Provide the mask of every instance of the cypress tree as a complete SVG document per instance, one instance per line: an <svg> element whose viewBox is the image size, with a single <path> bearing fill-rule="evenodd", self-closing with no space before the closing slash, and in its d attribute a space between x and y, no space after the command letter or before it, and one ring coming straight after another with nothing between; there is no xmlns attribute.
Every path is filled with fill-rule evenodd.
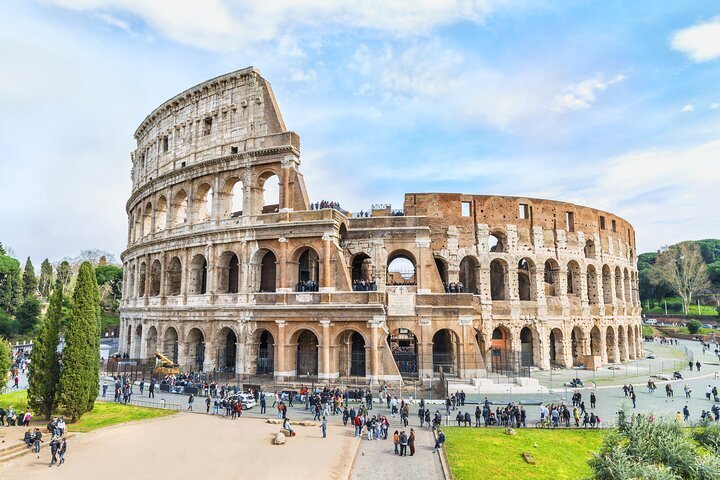
<svg viewBox="0 0 720 480"><path fill-rule="evenodd" d="M7 339L0 337L0 393L5 389L7 385L7 381L9 377L9 370L12 365L12 349Z"/></svg>
<svg viewBox="0 0 720 480"><path fill-rule="evenodd" d="M30 257L28 257L24 268L23 277L23 299L25 300L29 298L37 295L38 285L38 280L35 274L34 268L32 263Z"/></svg>
<svg viewBox="0 0 720 480"><path fill-rule="evenodd" d="M46 258L41 265L41 271L39 281L39 287L40 295L45 299L49 298L53 284L53 268L48 259Z"/></svg>
<svg viewBox="0 0 720 480"><path fill-rule="evenodd" d="M61 284L57 282L53 290L48 310L40 328L40 333L36 339L31 354L31 362L29 368L28 404L35 413L44 415L47 420L49 420L55 408L58 394L58 387L60 379L60 369L59 356L57 352L60 325L63 315L62 309L63 297Z"/></svg>
<svg viewBox="0 0 720 480"><path fill-rule="evenodd" d="M92 410L99 388L100 297L96 279L92 266L89 262L83 262L79 270L73 295L72 316L67 325L65 336L66 343L62 356L62 367L60 381L61 390L60 401L66 414L75 422L86 412Z"/></svg>

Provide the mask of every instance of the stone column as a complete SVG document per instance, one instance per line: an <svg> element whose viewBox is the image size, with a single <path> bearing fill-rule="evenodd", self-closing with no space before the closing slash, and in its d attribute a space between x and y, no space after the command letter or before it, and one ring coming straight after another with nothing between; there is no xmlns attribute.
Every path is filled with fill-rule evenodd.
<svg viewBox="0 0 720 480"><path fill-rule="evenodd" d="M286 156L281 162L281 186L279 212L289 212L293 210L293 207L291 199L290 182L290 177L293 171L292 167L293 163L293 156Z"/></svg>
<svg viewBox="0 0 720 480"><path fill-rule="evenodd" d="M211 372L216 368L217 364L217 351L216 351L214 339L205 339L204 346L204 360L202 368L206 372Z"/></svg>
<svg viewBox="0 0 720 480"><path fill-rule="evenodd" d="M321 348L322 354L322 368L319 372L318 379L328 379L332 377L330 362L330 320L319 320L322 327L322 344Z"/></svg>
<svg viewBox="0 0 720 480"><path fill-rule="evenodd" d="M377 318L373 318L369 323L371 332L370 338L371 356L371 382L377 382L380 374L379 355L379 349L378 345L379 337L378 330L381 324L381 319Z"/></svg>
<svg viewBox="0 0 720 480"><path fill-rule="evenodd" d="M608 363L607 348L607 336L606 338L607 328L600 328L600 347L601 351L600 352L602 365L606 365Z"/></svg>
<svg viewBox="0 0 720 480"><path fill-rule="evenodd" d="M334 291L334 272L331 271L331 263L330 258L332 254L332 232L325 232L322 238L323 244L322 252L323 258L323 272L320 285L320 292L330 292Z"/></svg>
<svg viewBox="0 0 720 480"><path fill-rule="evenodd" d="M283 320L276 320L278 331L275 348L274 367L274 377L277 379L282 379L289 376L289 374L286 369L285 347L286 345L285 330L286 322Z"/></svg>
<svg viewBox="0 0 720 480"><path fill-rule="evenodd" d="M189 257L187 248L185 248L182 253L183 261L182 259L181 279L181 283L182 287L181 290L182 300L182 304L187 304L187 300L189 285L189 268L190 270L189 261Z"/></svg>
<svg viewBox="0 0 720 480"><path fill-rule="evenodd" d="M149 302L149 294L151 287L151 272L152 268L151 263L151 257L148 253L145 257L146 268L145 275L145 288L143 298L143 302L146 307Z"/></svg>
<svg viewBox="0 0 720 480"><path fill-rule="evenodd" d="M277 290L278 293L287 292L291 292L293 288L289 287L287 268L287 254L288 240L283 237L278 239L280 248L279 249L278 275L279 283Z"/></svg>

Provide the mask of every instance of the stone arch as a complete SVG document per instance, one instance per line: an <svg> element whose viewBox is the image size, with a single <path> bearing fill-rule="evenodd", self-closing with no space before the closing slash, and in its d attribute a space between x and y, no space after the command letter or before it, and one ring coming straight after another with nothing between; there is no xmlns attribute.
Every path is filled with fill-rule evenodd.
<svg viewBox="0 0 720 480"><path fill-rule="evenodd" d="M414 255L406 250L395 250L388 256L387 269L387 285L415 285L417 276L416 261Z"/></svg>
<svg viewBox="0 0 720 480"><path fill-rule="evenodd" d="M602 337L601 332L598 326L593 326L590 332L590 354L594 356L602 356L602 352L605 346L602 343Z"/></svg>
<svg viewBox="0 0 720 480"><path fill-rule="evenodd" d="M395 363L402 377L419 377L418 360L418 343L416 335L410 329L404 328L397 328L389 333L387 340Z"/></svg>
<svg viewBox="0 0 720 480"><path fill-rule="evenodd" d="M636 358L635 330L633 326L628 326L626 332L627 330L627 351L628 359L632 360Z"/></svg>
<svg viewBox="0 0 720 480"><path fill-rule="evenodd" d="M337 346L338 354L338 371L340 376L349 377L366 377L366 349L367 345L365 336L358 330L353 328L348 328L339 333L336 337L334 342Z"/></svg>
<svg viewBox="0 0 720 480"><path fill-rule="evenodd" d="M363 252L355 254L352 258L351 265L352 270L351 277L353 284L353 290L361 282L370 283L373 279L373 267L371 257Z"/></svg>
<svg viewBox="0 0 720 480"><path fill-rule="evenodd" d="M226 326L221 329L217 335L215 344L217 345L217 368L221 371L230 372L234 372L236 368L237 354L237 347L238 339L237 335L233 329Z"/></svg>
<svg viewBox="0 0 720 480"><path fill-rule="evenodd" d="M139 206L135 211L133 215L134 224L133 229L132 237L133 241L138 241L142 236L142 212Z"/></svg>
<svg viewBox="0 0 720 480"><path fill-rule="evenodd" d="M629 272L626 267L623 272L624 294L624 299L627 304L632 304L632 296L630 284L630 276Z"/></svg>
<svg viewBox="0 0 720 480"><path fill-rule="evenodd" d="M575 325L571 332L571 351L573 362L573 366L580 366L581 362L581 357L586 354L585 349L585 333L581 327Z"/></svg>
<svg viewBox="0 0 720 480"><path fill-rule="evenodd" d="M491 337L491 347L490 345L491 355L490 362L492 371L499 373L507 373L513 369L514 363L512 360L512 339L510 330L506 327L502 325L498 325L492 332Z"/></svg>
<svg viewBox="0 0 720 480"><path fill-rule="evenodd" d="M180 260L176 255L170 259L167 267L166 276L166 295L173 296L181 295L182 283L182 265Z"/></svg>
<svg viewBox="0 0 720 480"><path fill-rule="evenodd" d="M565 367L565 357L564 336L563 331L559 328L552 328L549 334L550 360L551 367L556 366Z"/></svg>
<svg viewBox="0 0 720 480"><path fill-rule="evenodd" d="M203 182L198 185L196 189L196 193L194 197L192 205L194 222L199 223L209 221L212 217L212 205L214 193L212 187L209 183Z"/></svg>
<svg viewBox="0 0 720 480"><path fill-rule="evenodd" d="M243 215L244 199L244 187L240 178L236 176L232 176L226 180L222 188L220 198L220 218L235 217Z"/></svg>
<svg viewBox="0 0 720 480"><path fill-rule="evenodd" d="M584 252L585 258L590 259L596 259L596 253L595 242L592 240L587 240L585 243Z"/></svg>
<svg viewBox="0 0 720 480"><path fill-rule="evenodd" d="M291 264L297 266L291 272L291 281L297 291L317 291L319 286L320 272L320 256L314 248L309 246L301 246L295 250L291 256Z"/></svg>
<svg viewBox="0 0 720 480"><path fill-rule="evenodd" d="M447 374L455 375L459 373L460 347L460 341L458 335L451 329L445 328L437 330L434 334L432 339L433 367L433 372L443 372Z"/></svg>
<svg viewBox="0 0 720 480"><path fill-rule="evenodd" d="M434 259L435 265L442 283L445 285L448 283L448 268L447 261L443 258L435 255Z"/></svg>
<svg viewBox="0 0 720 480"><path fill-rule="evenodd" d="M261 194L261 213L274 213L279 211L280 199L280 184L279 175L273 170L262 172L258 177L258 184Z"/></svg>
<svg viewBox="0 0 720 480"><path fill-rule="evenodd" d="M547 259L544 264L544 283L545 295L551 297L560 295L560 268L557 262L553 259Z"/></svg>
<svg viewBox="0 0 720 480"><path fill-rule="evenodd" d="M181 189L176 192L172 197L171 212L171 220L170 224L171 228L185 225L187 221L188 209L188 196L185 190Z"/></svg>
<svg viewBox="0 0 720 480"><path fill-rule="evenodd" d="M268 249L261 249L256 255L259 265L259 276L257 284L257 291L262 292L275 292L277 287L277 258L274 252Z"/></svg>
<svg viewBox="0 0 720 480"><path fill-rule="evenodd" d="M508 251L507 244L507 236L503 231L499 230L493 230L489 233L488 240L488 251L491 253L505 253Z"/></svg>
<svg viewBox="0 0 720 480"><path fill-rule="evenodd" d="M598 289L597 273L594 265L590 264L587 267L586 279L587 291L587 295L589 304L598 304L600 301L600 295Z"/></svg>
<svg viewBox="0 0 720 480"><path fill-rule="evenodd" d="M518 289L519 299L522 301L536 301L536 293L535 264L530 258L523 258L518 263L517 271L518 281Z"/></svg>
<svg viewBox="0 0 720 480"><path fill-rule="evenodd" d="M338 232L338 242L341 248L345 248L345 242L348 234L347 230L347 226L345 222L342 222L339 227Z"/></svg>
<svg viewBox="0 0 720 480"><path fill-rule="evenodd" d="M150 276L150 288L149 295L154 297L160 295L161 285L162 271L162 267L160 261L156 258L152 263L151 267Z"/></svg>
<svg viewBox="0 0 720 480"><path fill-rule="evenodd" d="M201 254L196 254L191 261L189 269L189 276L188 293L191 295L199 295L207 293L207 275L208 265L205 256Z"/></svg>
<svg viewBox="0 0 720 480"><path fill-rule="evenodd" d="M179 346L179 339L177 330L171 326L166 328L163 334L162 353L173 361L173 362L178 363L179 359L178 344Z"/></svg>
<svg viewBox="0 0 720 480"><path fill-rule="evenodd" d="M191 371L202 371L205 359L205 346L206 336L202 329L198 327L193 327L188 332L185 339L186 355L185 361L187 369Z"/></svg>
<svg viewBox="0 0 720 480"><path fill-rule="evenodd" d="M128 278L128 285L127 298L135 298L135 287L136 269L136 265L131 265Z"/></svg>
<svg viewBox="0 0 720 480"><path fill-rule="evenodd" d="M468 255L462 259L459 265L459 281L463 285L465 293L480 294L478 278L479 278L480 265L478 261L474 256Z"/></svg>
<svg viewBox="0 0 720 480"><path fill-rule="evenodd" d="M603 299L603 304L609 305L613 303L612 292L612 281L610 268L606 263L602 268L602 277Z"/></svg>
<svg viewBox="0 0 720 480"><path fill-rule="evenodd" d="M238 293L240 281L240 263L238 255L234 252L229 250L224 252L220 255L218 270L217 268L218 282L217 289L218 293Z"/></svg>
<svg viewBox="0 0 720 480"><path fill-rule="evenodd" d="M628 358L627 354L628 352L627 343L627 339L624 327L621 325L619 325L617 330L618 336L619 360L621 362L625 362Z"/></svg>
<svg viewBox="0 0 720 480"><path fill-rule="evenodd" d="M152 223L153 209L152 205L149 201L145 207L143 212L142 221L142 226L143 236L149 236L152 232Z"/></svg>
<svg viewBox="0 0 720 480"><path fill-rule="evenodd" d="M139 275L138 280L138 297L144 297L146 292L147 264L143 261L140 265L138 275Z"/></svg>
<svg viewBox="0 0 720 480"><path fill-rule="evenodd" d="M538 367L542 367L542 353L540 337L536 329L531 325L525 325L520 331L520 367L530 367L534 366Z"/></svg>
<svg viewBox="0 0 720 480"><path fill-rule="evenodd" d="M145 343L146 357L153 358L155 353L158 348L158 334L156 326L151 326L147 329Z"/></svg>
<svg viewBox="0 0 720 480"><path fill-rule="evenodd" d="M609 363L618 363L617 352L617 345L615 335L615 329L611 325L606 328L606 352Z"/></svg>
<svg viewBox="0 0 720 480"><path fill-rule="evenodd" d="M304 327L295 331L291 336L291 344L296 347L294 356L296 376L318 376L319 350L319 335L310 328Z"/></svg>
<svg viewBox="0 0 720 480"><path fill-rule="evenodd" d="M616 297L619 301L623 301L623 289L622 272L619 266L615 268L615 289Z"/></svg>
<svg viewBox="0 0 720 480"><path fill-rule="evenodd" d="M253 350L250 357L255 359L255 373L258 375L270 375L274 373L275 342L274 337L271 331L262 327L255 332L253 340Z"/></svg>
<svg viewBox="0 0 720 480"><path fill-rule="evenodd" d="M141 359L142 339L142 330L143 332L142 324L137 324L134 330L134 337L132 343L133 350L129 356L134 359Z"/></svg>
<svg viewBox="0 0 720 480"><path fill-rule="evenodd" d="M570 295L580 297L582 289L581 274L581 270L579 265L577 261L572 260L567 263L567 294Z"/></svg>
<svg viewBox="0 0 720 480"><path fill-rule="evenodd" d="M158 199L155 210L155 231L158 232L167 229L167 215L168 203L166 197L162 194Z"/></svg>
<svg viewBox="0 0 720 480"><path fill-rule="evenodd" d="M509 288L508 273L508 264L502 259L493 259L490 264L490 275L491 297L492 300L508 300L509 298L508 292Z"/></svg>

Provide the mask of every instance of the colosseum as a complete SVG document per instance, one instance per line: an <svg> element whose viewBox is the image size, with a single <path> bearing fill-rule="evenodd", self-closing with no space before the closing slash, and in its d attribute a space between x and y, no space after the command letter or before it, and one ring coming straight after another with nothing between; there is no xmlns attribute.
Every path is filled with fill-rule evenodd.
<svg viewBox="0 0 720 480"><path fill-rule="evenodd" d="M132 194L127 202L128 246L122 256L124 271L120 350L133 359L149 359L157 349L175 360L184 370L231 372L243 377L291 381L311 378L324 381L397 382L403 379L430 380L440 373L463 380L486 377L489 373L582 366L591 368L641 357L642 345L634 230L628 222L610 213L568 203L533 198L447 193L408 193L401 211L382 204L354 214L308 193L300 169L300 137L286 128L270 85L253 66L206 81L166 101L145 118L135 132L137 147L132 154ZM352 177L338 175L338 182L352 182Z"/></svg>

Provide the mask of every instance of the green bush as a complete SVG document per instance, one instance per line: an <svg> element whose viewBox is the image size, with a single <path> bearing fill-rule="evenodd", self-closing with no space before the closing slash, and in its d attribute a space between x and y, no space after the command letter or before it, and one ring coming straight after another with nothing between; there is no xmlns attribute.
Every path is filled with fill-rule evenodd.
<svg viewBox="0 0 720 480"><path fill-rule="evenodd" d="M690 320L686 322L686 327L687 327L690 334L697 334L702 326L701 322L700 321L695 319Z"/></svg>

